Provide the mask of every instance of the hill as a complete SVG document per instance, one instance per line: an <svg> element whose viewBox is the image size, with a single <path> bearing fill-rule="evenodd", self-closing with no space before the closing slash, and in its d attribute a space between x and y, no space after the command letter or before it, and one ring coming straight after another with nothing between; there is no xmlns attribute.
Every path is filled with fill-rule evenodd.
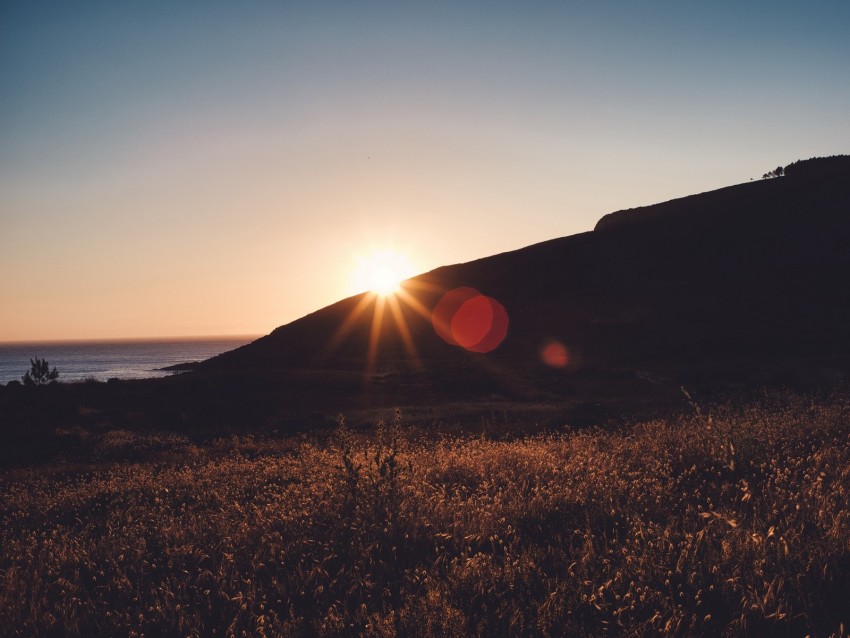
<svg viewBox="0 0 850 638"><path fill-rule="evenodd" d="M57 384L46 388L0 387L0 413L8 426L0 462L49 457L117 424L132 430L152 428L194 433L203 441L237 431L289 432L333 425L341 412L352 425L375 423L398 406L411 424L493 432L621 423L639 418L661 417L688 409L682 385L701 401L750 399L766 387L809 393L832 389L848 379L850 356L850 156L803 161L786 167L785 175L604 216L594 230L463 264L442 267L409 280L394 300L358 294L279 328L250 344L195 365L193 372L160 379L113 383ZM489 335L479 327L491 316L503 319ZM471 287L485 295L468 299Z"/></svg>
<svg viewBox="0 0 850 638"><path fill-rule="evenodd" d="M715 402L684 410L677 383L747 387L786 371L822 390L825 373L844 374L850 357L848 296L848 157L786 166L786 176L605 216L594 231L427 273L409 281L397 301L357 295L321 310L244 347L207 361L191 374L137 381L0 386L0 529L0 632L4 635L181 635L217 632L268 635L719 635L843 635L848 624L850 501L850 394L847 387L819 396L764 391L756 401ZM640 422L636 407L663 409L675 392L680 414ZM387 405L404 405L389 422L373 418ZM333 430L318 428L340 408L346 413ZM605 428L621 409L623 427Z"/></svg>
<svg viewBox="0 0 850 638"><path fill-rule="evenodd" d="M201 375L277 375L284 379L295 370L333 385L335 379L354 393L360 386L388 401L488 397L534 400L575 393L584 382L599 388L615 381L624 388L665 380L671 386L703 380L762 382L766 377L814 366L819 373L842 373L850 352L850 250L850 156L799 161L787 167L785 175L604 216L593 231L557 239L467 263L443 267L408 280L398 298L383 304L368 294L348 298L277 329L257 341L204 362L196 370ZM443 340L434 328L432 312L446 292L462 287L472 287L503 305L509 322L505 339L490 353L473 352Z"/></svg>

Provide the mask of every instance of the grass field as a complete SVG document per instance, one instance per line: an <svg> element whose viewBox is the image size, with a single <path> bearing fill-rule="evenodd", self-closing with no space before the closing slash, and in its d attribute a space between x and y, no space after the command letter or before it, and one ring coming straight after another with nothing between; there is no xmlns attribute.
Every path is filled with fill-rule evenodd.
<svg viewBox="0 0 850 638"><path fill-rule="evenodd" d="M590 429L523 436L440 435L404 426L403 416L373 429L266 440L235 436L200 446L179 435L113 431L92 440L87 455L27 469L9 469L0 474L0 633L5 636L319 636L680 635L842 635L850 621L850 401L845 395L818 401L788 396L748 406L717 406L677 418L631 425L614 431Z"/></svg>

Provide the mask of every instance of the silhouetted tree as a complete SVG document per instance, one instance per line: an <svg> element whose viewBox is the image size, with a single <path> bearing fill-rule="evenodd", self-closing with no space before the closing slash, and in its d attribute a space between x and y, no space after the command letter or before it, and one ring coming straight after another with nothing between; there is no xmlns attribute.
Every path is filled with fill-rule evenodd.
<svg viewBox="0 0 850 638"><path fill-rule="evenodd" d="M784 169L781 165L775 169L764 174L763 177L764 179L783 176L784 174Z"/></svg>
<svg viewBox="0 0 850 638"><path fill-rule="evenodd" d="M57 368L55 367L50 371L48 361L37 358L31 360L31 368L22 378L24 385L45 385L56 381L59 375Z"/></svg>
<svg viewBox="0 0 850 638"><path fill-rule="evenodd" d="M784 175L797 177L806 175L811 176L819 175L820 176L845 174L850 173L850 155L835 155L827 157L815 157L804 160L798 160L786 166L784 170Z"/></svg>

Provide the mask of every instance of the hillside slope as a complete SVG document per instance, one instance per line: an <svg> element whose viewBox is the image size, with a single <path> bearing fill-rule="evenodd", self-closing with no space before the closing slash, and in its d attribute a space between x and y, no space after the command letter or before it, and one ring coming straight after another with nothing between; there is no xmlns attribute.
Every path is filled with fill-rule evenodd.
<svg viewBox="0 0 850 638"><path fill-rule="evenodd" d="M221 374L283 370L348 371L376 376L397 374L414 386L422 374L444 379L445 392L490 392L495 378L510 376L516 392L529 394L540 388L556 388L565 375L591 371L658 369L670 370L717 366L730 361L794 361L816 357L843 358L850 354L850 156L795 162L783 177L747 183L650 206L605 215L592 232L556 239L472 262L439 268L410 280L404 285L410 304L400 300L396 314L388 304L378 330L374 326L376 304L361 295L341 301L291 323L246 346L204 362L198 372ZM445 292L463 286L472 287L502 303L510 320L507 336L498 348L487 354L469 352L438 337L428 316ZM565 349L553 369L540 354L553 342Z"/></svg>

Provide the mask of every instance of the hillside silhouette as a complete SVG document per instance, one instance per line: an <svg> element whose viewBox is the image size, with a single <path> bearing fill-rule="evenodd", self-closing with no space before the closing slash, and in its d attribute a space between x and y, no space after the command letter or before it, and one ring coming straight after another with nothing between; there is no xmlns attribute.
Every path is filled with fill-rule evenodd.
<svg viewBox="0 0 850 638"><path fill-rule="evenodd" d="M850 386L839 383L850 368L850 304L847 297L850 157L780 166L766 180L609 215L591 232L433 271L408 281L398 299L354 296L300 319L249 345L203 362L191 373L156 379L105 382L8 384L0 387L3 544L0 550L0 624L8 635L199 634L220 627L247 635L600 635L844 635L848 621L850 501ZM31 373L50 382L47 363L35 358ZM815 392L786 391L794 384L807 384Z"/></svg>
<svg viewBox="0 0 850 638"><path fill-rule="evenodd" d="M112 383L53 384L46 388L0 388L0 409L8 423L26 424L7 432L8 455L48 457L68 442L50 434L58 423L95 431L119 422L129 429L158 428L197 432L203 439L238 430L297 431L318 426L333 426L341 412L351 424L367 424L386 418L389 409L401 408L412 424L452 423L467 429L522 422L524 429L620 423L638 417L652 418L687 408L682 386L700 400L747 399L773 387L802 393L823 392L847 382L850 368L850 156L801 161L784 167L784 175L604 216L594 230L470 262L439 268L406 281L396 301L386 300L380 324L375 320L380 304L372 294L347 298L277 329L254 342L200 363L174 367L187 373L164 378ZM495 339L456 339L431 313L445 306L445 293L465 299L470 288L481 292L469 305L504 313L508 323Z"/></svg>
<svg viewBox="0 0 850 638"><path fill-rule="evenodd" d="M388 303L378 330L373 326L376 305L368 293L348 298L279 328L259 340L195 366L198 374L250 375L313 371L330 382L333 373L359 378L364 386L380 386L386 398L420 396L426 386L430 398L490 396L526 399L574 391L571 384L589 376L619 380L664 378L673 384L715 376L736 379L758 371L794 368L803 362L842 368L850 349L850 250L850 156L795 161L782 177L751 182L604 216L593 230L462 264L439 268L404 282L405 294L394 314ZM502 303L510 320L506 338L495 350L484 355L447 343L437 335L429 315L446 292L468 286ZM554 365L543 354L554 343L561 353Z"/></svg>

